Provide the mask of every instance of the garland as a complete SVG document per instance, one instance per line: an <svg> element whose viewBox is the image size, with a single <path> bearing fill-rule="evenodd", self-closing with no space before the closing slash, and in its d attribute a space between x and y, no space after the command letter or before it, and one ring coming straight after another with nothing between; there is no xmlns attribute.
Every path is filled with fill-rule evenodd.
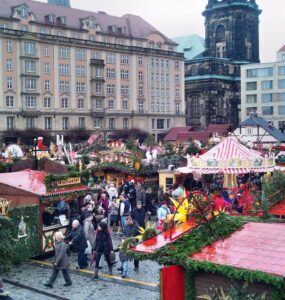
<svg viewBox="0 0 285 300"><path fill-rule="evenodd" d="M149 259L154 260L163 265L182 265L186 270L186 274L190 272L189 276L199 270L203 270L221 274L235 280L244 280L248 282L263 282L275 286L274 295L283 295L285 288L283 278L258 271L253 271L238 269L228 266L222 266L207 262L198 262L188 258L194 253L198 252L206 246L211 244L216 240L224 239L237 230L243 225L248 222L260 222L265 220L249 217L235 217L221 213L208 223L211 227L203 225L196 228L180 238L172 244L164 247L152 254L138 253L129 250L130 255L135 258L141 260ZM188 286L186 290L187 298L185 299L195 299L195 288ZM278 219L269 219L268 222L276 221ZM283 299L279 297L273 299ZM190 284L188 280L186 285Z"/></svg>
<svg viewBox="0 0 285 300"><path fill-rule="evenodd" d="M59 180L65 180L69 178L76 177L81 177L86 184L87 185L89 178L90 175L88 170L83 170L82 172L72 171L71 171L68 173L63 175L59 175L51 174L51 173L46 176L45 177L43 181L46 187L47 192L48 191L51 191L54 187L55 189L54 183ZM65 186L64 188L69 187L69 186ZM76 185L71 185L71 186L75 186Z"/></svg>
<svg viewBox="0 0 285 300"><path fill-rule="evenodd" d="M0 216L0 268L0 274L6 272L10 270L12 266L13 252L13 245L14 243L12 237L11 231L12 223L10 219L5 217Z"/></svg>

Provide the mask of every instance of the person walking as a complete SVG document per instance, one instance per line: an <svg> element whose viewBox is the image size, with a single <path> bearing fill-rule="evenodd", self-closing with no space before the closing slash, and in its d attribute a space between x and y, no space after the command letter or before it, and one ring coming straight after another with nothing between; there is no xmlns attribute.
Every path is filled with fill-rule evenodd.
<svg viewBox="0 0 285 300"><path fill-rule="evenodd" d="M68 272L69 264L69 259L67 254L67 250L68 246L64 241L64 237L62 232L60 231L59 231L55 233L55 261L54 259L52 274L47 283L43 285L50 288L52 288L60 270L61 270L66 283L65 282L64 286L69 286L73 285Z"/></svg>
<svg viewBox="0 0 285 300"><path fill-rule="evenodd" d="M145 210L142 206L142 203L139 201L137 201L137 205L136 207L131 213L132 218L137 222L140 227L145 228Z"/></svg>
<svg viewBox="0 0 285 300"><path fill-rule="evenodd" d="M109 271L109 275L112 275L112 265L110 257L111 252L113 252L113 245L111 235L105 222L100 222L98 225L98 229L97 229L94 247L94 250L96 258L95 272L93 277L92 278L93 280L99 278L98 273L100 260L102 255L104 255L107 262Z"/></svg>
<svg viewBox="0 0 285 300"><path fill-rule="evenodd" d="M124 194L121 194L120 197L119 212L120 218L122 229L124 232L124 228L126 224L126 217L130 215L131 209L131 205L130 203Z"/></svg>
<svg viewBox="0 0 285 300"><path fill-rule="evenodd" d="M68 242L77 253L78 251L78 264L77 269L83 269L87 267L88 265L87 259L87 255L84 252L87 247L87 242L86 238L84 234L83 227L79 222L78 220L74 220L72 223L72 229L68 235L66 236L64 240Z"/></svg>
<svg viewBox="0 0 285 300"><path fill-rule="evenodd" d="M88 215L87 213L85 220L83 222L83 230L86 238L89 243L91 244L93 250L94 246L95 234L93 222L94 217L93 213L89 213Z"/></svg>
<svg viewBox="0 0 285 300"><path fill-rule="evenodd" d="M138 180L136 188L136 201L140 201L144 207L146 200L146 192L142 184Z"/></svg>

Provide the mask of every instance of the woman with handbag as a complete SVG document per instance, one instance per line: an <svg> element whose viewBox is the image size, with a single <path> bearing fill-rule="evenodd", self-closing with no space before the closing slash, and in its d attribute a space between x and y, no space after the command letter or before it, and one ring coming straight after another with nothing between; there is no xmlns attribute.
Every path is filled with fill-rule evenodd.
<svg viewBox="0 0 285 300"><path fill-rule="evenodd" d="M55 233L55 260L53 264L52 276L50 278L47 283L44 284L44 286L52 288L60 270L61 270L64 278L66 282L63 286L71 286L72 284L68 271L69 265L69 259L67 254L67 250L68 246L64 241L64 237L62 232L60 231L59 231Z"/></svg>
<svg viewBox="0 0 285 300"><path fill-rule="evenodd" d="M101 222L98 225L98 229L97 229L94 247L94 251L96 256L96 260L95 271L94 275L91 279L98 279L99 264L100 262L101 256L104 255L108 265L109 271L109 275L113 274L112 273L112 264L110 259L111 251L113 254L113 245L111 235L108 229L107 223Z"/></svg>

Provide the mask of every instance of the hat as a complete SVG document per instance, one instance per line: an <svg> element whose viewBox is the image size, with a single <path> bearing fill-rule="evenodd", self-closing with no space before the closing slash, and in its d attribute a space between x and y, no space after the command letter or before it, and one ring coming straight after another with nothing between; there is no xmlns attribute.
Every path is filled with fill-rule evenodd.
<svg viewBox="0 0 285 300"><path fill-rule="evenodd" d="M142 205L142 202L141 201L137 201L136 205L137 204L138 205Z"/></svg>

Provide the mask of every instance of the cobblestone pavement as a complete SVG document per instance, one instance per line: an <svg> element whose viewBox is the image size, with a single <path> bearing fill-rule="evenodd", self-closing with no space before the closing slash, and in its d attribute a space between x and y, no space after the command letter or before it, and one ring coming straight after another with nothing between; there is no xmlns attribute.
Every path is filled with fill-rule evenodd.
<svg viewBox="0 0 285 300"><path fill-rule="evenodd" d="M70 287L63 287L64 282L63 275L59 275L52 289L43 286L51 274L51 268L50 264L52 257L41 262L27 262L15 267L8 275L4 276L5 284L5 290L8 290L15 300L47 300L51 299L90 300L96 299L113 300L138 300L142 299L147 300L155 300L159 299L159 272L160 266L156 263L152 261L146 261L140 262L139 272L135 272L133 268L133 262L129 262L129 278L125 279L121 279L120 275L116 268L120 266L120 263L115 264L113 270L113 276L107 275L107 265L103 262L103 267L99 273L100 279L95 281L91 280L93 270L87 270L77 271L73 269L76 263L76 256L72 254L71 278L74 284ZM114 245L116 246L119 240L118 237L114 237Z"/></svg>

